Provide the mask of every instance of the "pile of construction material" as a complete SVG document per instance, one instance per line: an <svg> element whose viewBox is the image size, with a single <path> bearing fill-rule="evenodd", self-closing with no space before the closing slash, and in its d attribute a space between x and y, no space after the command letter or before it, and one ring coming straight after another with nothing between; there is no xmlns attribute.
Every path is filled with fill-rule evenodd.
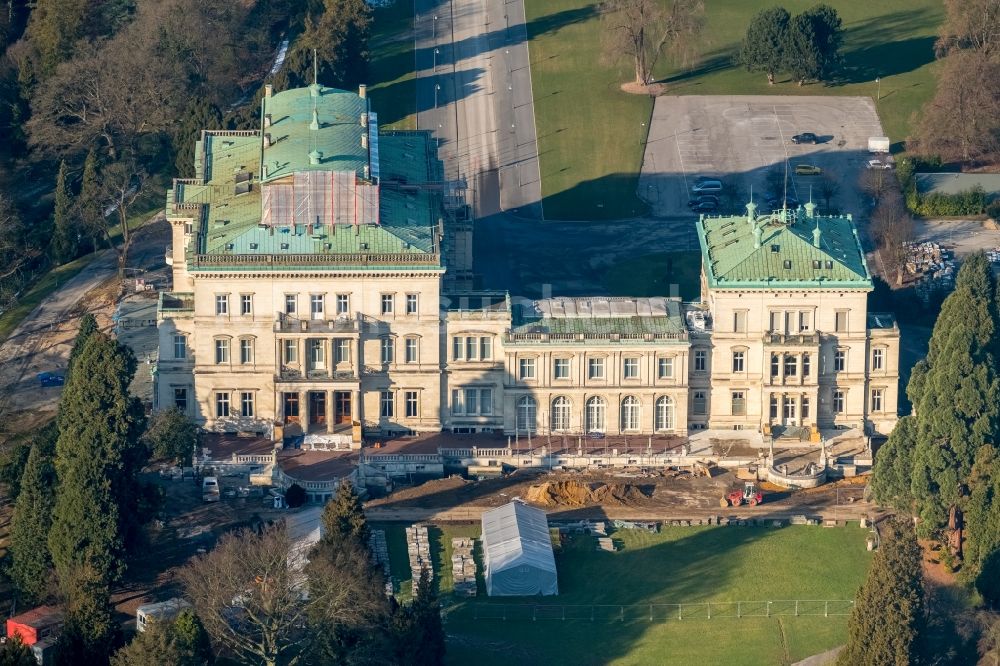
<svg viewBox="0 0 1000 666"><path fill-rule="evenodd" d="M615 552L616 550L615 546L612 539L608 537L598 537L598 543L597 550L600 551L611 552Z"/></svg>
<svg viewBox="0 0 1000 666"><path fill-rule="evenodd" d="M620 520L617 519L612 521L613 526L617 529L635 529L647 531L654 534L659 532L660 526L659 522L647 522Z"/></svg>
<svg viewBox="0 0 1000 666"><path fill-rule="evenodd" d="M1000 262L1000 247L999 247L988 250L986 253L987 258L989 262L995 264Z"/></svg>
<svg viewBox="0 0 1000 666"><path fill-rule="evenodd" d="M477 595L476 566L473 556L474 538L452 538L452 562L453 590L456 595L473 597Z"/></svg>
<svg viewBox="0 0 1000 666"><path fill-rule="evenodd" d="M526 494L526 501L544 506L583 506L589 504L616 505L631 505L640 503L650 496L643 488L630 484L597 484L592 486L581 482L571 480L569 481L547 482L537 485L531 486Z"/></svg>
<svg viewBox="0 0 1000 666"><path fill-rule="evenodd" d="M415 525L405 529L407 540L407 545L414 595L418 590L420 577L422 569L426 569L428 574L428 580L433 580L433 567L430 552L430 546L427 525Z"/></svg>
<svg viewBox="0 0 1000 666"><path fill-rule="evenodd" d="M386 592L387 596L393 595L393 587L391 579L390 563L389 558L387 544L384 530L372 530L369 536L368 545L376 564L380 566L384 572Z"/></svg>
<svg viewBox="0 0 1000 666"><path fill-rule="evenodd" d="M916 287L918 295L926 301L935 290L951 290L954 286L954 282L957 270L955 259L951 251L944 248L937 242L928 241L918 243L914 242L905 244L907 256L905 266L907 273L918 277L919 281Z"/></svg>

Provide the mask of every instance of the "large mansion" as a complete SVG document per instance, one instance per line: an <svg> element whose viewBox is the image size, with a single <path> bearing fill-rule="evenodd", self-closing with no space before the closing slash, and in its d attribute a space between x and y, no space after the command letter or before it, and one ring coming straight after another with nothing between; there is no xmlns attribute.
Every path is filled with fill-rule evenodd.
<svg viewBox="0 0 1000 666"><path fill-rule="evenodd" d="M264 94L258 131L203 131L195 156L196 178L173 181L165 210L172 227L173 291L161 294L158 315L160 345L155 394L156 408L180 407L208 430L267 434L297 432L340 445L360 446L362 440L404 432L628 434L686 433L693 429L760 429L770 425L865 427L871 433L888 433L896 421L899 333L892 316L867 312L867 294L874 288L851 217L818 216L812 204L790 211L758 211L751 202L743 216L703 217L696 223L702 254L701 302L685 304L676 298L575 297L527 301L500 292L469 291L470 246L460 184L446 182L433 138L424 131L380 131L363 88L358 93L314 86Z"/></svg>

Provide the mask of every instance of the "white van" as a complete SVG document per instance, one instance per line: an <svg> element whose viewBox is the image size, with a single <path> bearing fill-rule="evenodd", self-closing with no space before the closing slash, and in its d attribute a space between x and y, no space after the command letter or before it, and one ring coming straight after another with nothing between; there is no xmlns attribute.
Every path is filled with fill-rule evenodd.
<svg viewBox="0 0 1000 666"><path fill-rule="evenodd" d="M695 183L691 189L694 194L712 194L722 192L723 186L721 182L717 180L703 180Z"/></svg>
<svg viewBox="0 0 1000 666"><path fill-rule="evenodd" d="M202 484L203 501L208 502L215 502L220 500L220 489L217 477L211 476L204 478Z"/></svg>

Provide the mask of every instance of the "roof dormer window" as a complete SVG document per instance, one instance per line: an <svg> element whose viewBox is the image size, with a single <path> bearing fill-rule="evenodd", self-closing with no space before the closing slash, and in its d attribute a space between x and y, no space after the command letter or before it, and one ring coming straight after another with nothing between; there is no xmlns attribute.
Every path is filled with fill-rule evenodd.
<svg viewBox="0 0 1000 666"><path fill-rule="evenodd" d="M779 253L780 251L780 246L777 244L772 244L771 247L771 252L774 253Z"/></svg>

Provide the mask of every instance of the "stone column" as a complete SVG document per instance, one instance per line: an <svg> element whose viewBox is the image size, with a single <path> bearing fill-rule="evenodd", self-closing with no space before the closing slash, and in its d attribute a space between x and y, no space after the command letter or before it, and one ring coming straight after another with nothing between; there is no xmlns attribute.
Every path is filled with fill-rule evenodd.
<svg viewBox="0 0 1000 666"><path fill-rule="evenodd" d="M335 406L333 396L333 391L324 391L326 406L326 423L327 433L334 433L335 413Z"/></svg>
<svg viewBox="0 0 1000 666"><path fill-rule="evenodd" d="M299 418L301 427L304 434L308 432L309 424L309 410L308 403L309 391L299 391L299 398L300 403L299 408Z"/></svg>

